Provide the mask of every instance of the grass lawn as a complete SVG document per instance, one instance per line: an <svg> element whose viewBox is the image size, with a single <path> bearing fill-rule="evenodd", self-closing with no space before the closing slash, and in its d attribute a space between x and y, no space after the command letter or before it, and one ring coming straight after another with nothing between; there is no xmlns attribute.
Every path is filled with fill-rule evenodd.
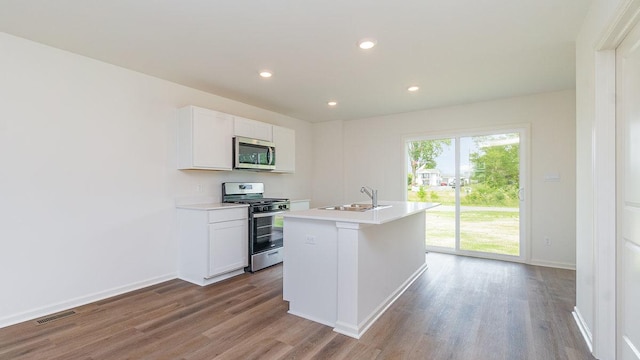
<svg viewBox="0 0 640 360"><path fill-rule="evenodd" d="M460 248L464 250L519 256L519 212L513 208L501 208L500 205L494 206L481 205L477 206L462 205L460 219L460 235L461 239ZM408 201L419 201L436 202L442 205L426 212L426 246L442 247L455 249L455 213L453 207L455 203L455 189L447 186L426 187L424 197L421 201L416 191L408 190L407 195ZM467 194L472 193L474 186L462 187L460 193L461 199L465 198ZM518 207L517 200L513 206Z"/></svg>
<svg viewBox="0 0 640 360"><path fill-rule="evenodd" d="M454 205L456 200L455 197L455 189L448 186L434 186L424 189L424 197L420 198L418 192L408 189L407 194L407 201L413 201L436 202L445 205ZM516 198L503 197L503 199L499 201L488 196L488 198L475 198L471 197L467 199L467 196L476 193L476 188L473 184L461 187L460 192L461 204L468 206L484 206L507 207L519 207L519 200ZM484 196L487 197L486 193Z"/></svg>
<svg viewBox="0 0 640 360"><path fill-rule="evenodd" d="M485 210L474 208L465 212L464 206L460 218L461 224L460 228L461 236L461 249L475 251L519 256L519 213L515 211L500 211L498 207ZM426 212L426 245L431 246L447 247L453 249L455 245L455 224L454 211L435 211L431 210Z"/></svg>

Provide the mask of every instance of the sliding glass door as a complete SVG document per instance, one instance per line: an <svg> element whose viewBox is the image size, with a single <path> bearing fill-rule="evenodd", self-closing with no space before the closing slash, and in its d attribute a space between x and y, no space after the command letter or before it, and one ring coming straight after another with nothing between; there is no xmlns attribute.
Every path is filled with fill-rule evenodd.
<svg viewBox="0 0 640 360"><path fill-rule="evenodd" d="M498 258L522 257L523 242L522 199L524 184L522 171L525 157L523 143L525 139L525 129L508 130L449 136L428 137L408 140L406 144L407 148L408 180L407 197L409 201L436 202L442 204L426 213L426 245L429 250Z"/></svg>

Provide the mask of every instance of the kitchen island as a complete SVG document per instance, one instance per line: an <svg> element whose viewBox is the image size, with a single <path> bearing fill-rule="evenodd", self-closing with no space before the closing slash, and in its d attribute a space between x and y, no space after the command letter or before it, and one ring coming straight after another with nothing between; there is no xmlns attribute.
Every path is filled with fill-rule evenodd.
<svg viewBox="0 0 640 360"><path fill-rule="evenodd" d="M284 247L283 292L284 300L289 301L289 313L333 327L335 331L356 338L360 337L427 267L425 256L425 210L439 205L432 203L399 202L383 201L377 209L362 211L327 210L323 208L291 212L284 215Z"/></svg>

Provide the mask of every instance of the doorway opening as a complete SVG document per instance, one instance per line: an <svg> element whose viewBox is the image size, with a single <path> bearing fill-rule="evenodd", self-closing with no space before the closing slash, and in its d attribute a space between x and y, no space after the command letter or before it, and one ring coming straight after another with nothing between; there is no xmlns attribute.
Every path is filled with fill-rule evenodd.
<svg viewBox="0 0 640 360"><path fill-rule="evenodd" d="M457 134L450 136L428 136L406 140L407 172L407 201L438 202L442 205L426 211L426 236L425 243L428 251L462 254L493 258L523 258L523 224L522 217L524 180L523 167L525 157L523 143L525 139L525 129L505 130L477 133Z"/></svg>

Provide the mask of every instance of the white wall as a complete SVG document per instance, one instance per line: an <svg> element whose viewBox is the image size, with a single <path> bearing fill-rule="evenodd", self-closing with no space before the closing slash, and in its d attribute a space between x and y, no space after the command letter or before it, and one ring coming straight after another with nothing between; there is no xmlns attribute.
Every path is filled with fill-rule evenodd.
<svg viewBox="0 0 640 360"><path fill-rule="evenodd" d="M597 54L597 44L603 40L622 8L632 2L625 0L593 0L588 14L582 26L576 42L576 138L577 154L576 163L578 178L576 185L577 200L576 223L577 244L576 311L581 316L581 324L588 335L592 335L592 342L595 357L612 360L615 356L614 328L608 323L613 321L610 311L614 306L614 294L609 290L615 285L598 286L597 282L609 282L607 274L608 269L598 269L597 264L601 262L597 257L601 255L595 250L603 247L603 242L615 242L615 233L599 238L598 233L602 234L602 226L606 219L598 214L601 207L598 202L604 196L603 191L598 189L597 181L602 163L602 159L599 155L606 151L603 147L609 146L606 133L612 131L596 117L596 105L599 101L596 94L598 80L597 75L603 68L595 63L604 58ZM611 186L603 186L613 194L615 190L615 173L610 173ZM615 155L604 162L615 165ZM613 202L615 195L607 197ZM612 93L605 96L615 99ZM597 321L604 317L610 319L603 321Z"/></svg>
<svg viewBox="0 0 640 360"><path fill-rule="evenodd" d="M333 204L340 204L344 198L344 159L350 155L344 153L343 130L343 121L331 121L329 122L317 123L313 125L314 148L313 165L314 163L313 176L313 190L311 207L329 206Z"/></svg>
<svg viewBox="0 0 640 360"><path fill-rule="evenodd" d="M176 273L175 202L199 199L219 200L222 181L264 181L269 196L287 196L293 198L310 198L312 144L311 125L305 122L15 37L0 32L0 232L0 286L3 290L0 305L0 326L39 316L174 277ZM175 169L175 121L177 108L189 104L214 109L296 129L297 173L293 175L238 172L179 171ZM206 191L196 194L196 185L203 185Z"/></svg>
<svg viewBox="0 0 640 360"><path fill-rule="evenodd" d="M406 188L406 180L403 138L408 135L435 134L470 129L526 124L530 125L531 249L530 256L533 263L570 268L575 266L575 95L572 90L450 107L373 118L345 121L342 127L342 136L316 138L315 158L317 167L316 172L324 175L322 190L337 189L344 183L340 203L367 199L358 191L363 184L378 189L380 200L404 200ZM344 174L335 171L330 160L338 157L333 151L326 154L323 150L332 146L336 149L343 148ZM328 204L323 198L331 199L331 203L337 202L333 193L319 191L313 195L316 205ZM314 124L314 133L328 133L339 125ZM558 182L544 182L544 173L559 172L562 179ZM550 247L544 245L544 236L549 236L554 244Z"/></svg>

